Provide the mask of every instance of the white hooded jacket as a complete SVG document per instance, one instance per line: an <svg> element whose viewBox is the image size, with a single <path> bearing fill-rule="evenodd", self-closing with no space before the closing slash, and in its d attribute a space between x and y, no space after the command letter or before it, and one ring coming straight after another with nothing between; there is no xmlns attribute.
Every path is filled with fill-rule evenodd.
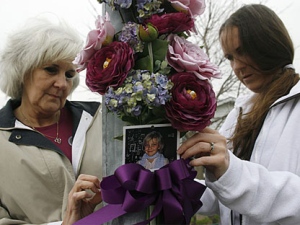
<svg viewBox="0 0 300 225"><path fill-rule="evenodd" d="M241 160L232 154L229 145L230 164L228 170L220 179L216 180L212 174L206 171L206 184L208 187L201 199L204 204L200 211L203 214L220 214L221 220L221 224L225 225L236 224L240 224L239 221L234 222L230 212L233 211L242 214L242 225L271 225L275 224L294 225L300 224L300 81L292 89L289 94L277 100L270 108L260 132L257 138L250 161ZM230 112L225 122L220 130L221 134L229 138L234 130L240 107L242 107L245 113L249 108L249 100L251 96L240 98L236 101L234 109Z"/></svg>

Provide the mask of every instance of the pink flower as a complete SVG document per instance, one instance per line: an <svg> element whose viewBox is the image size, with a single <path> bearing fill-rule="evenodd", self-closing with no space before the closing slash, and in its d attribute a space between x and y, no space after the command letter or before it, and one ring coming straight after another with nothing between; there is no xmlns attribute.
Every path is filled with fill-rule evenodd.
<svg viewBox="0 0 300 225"><path fill-rule="evenodd" d="M194 21L191 17L190 15L180 12L176 13L171 13L160 15L155 14L150 17L150 18L145 21L148 23L150 23L156 27L159 33L159 34L168 33L176 33L186 31L193 30L194 26Z"/></svg>
<svg viewBox="0 0 300 225"><path fill-rule="evenodd" d="M88 62L93 55L98 50L103 46L106 46L112 42L115 33L115 29L114 28L110 22L110 19L108 14L107 13L105 17L98 16L96 21L95 22L96 28L95 30L91 30L88 34L86 42L86 46L84 48L77 56L73 62L75 64L79 66L77 70L79 72L85 69Z"/></svg>
<svg viewBox="0 0 300 225"><path fill-rule="evenodd" d="M194 74L186 72L181 72L183 73L178 73L172 76L171 81L175 84L171 90L172 97L170 101L166 103L165 107L168 120L169 120L174 128L180 131L200 131L211 123L210 120L214 115L217 106L216 101L215 94L209 81L207 80L199 80Z"/></svg>
<svg viewBox="0 0 300 225"><path fill-rule="evenodd" d="M204 11L206 6L205 5L205 0L168 0L174 8L178 11L189 12L192 16L193 17L201 15Z"/></svg>
<svg viewBox="0 0 300 225"><path fill-rule="evenodd" d="M116 88L120 86L124 81L128 73L134 65L133 49L126 43L122 42L112 42L109 46L103 47L95 53L88 63L87 67L86 80L87 85L92 91L100 93L101 95L105 94L105 93L109 86Z"/></svg>
<svg viewBox="0 0 300 225"><path fill-rule="evenodd" d="M168 47L167 58L168 63L178 72L182 72L184 71L193 73L200 79L209 79L212 77L217 78L221 78L221 73L217 66L210 62L209 58L203 50L198 46L188 41L187 40L176 35L171 34L168 38L170 42Z"/></svg>

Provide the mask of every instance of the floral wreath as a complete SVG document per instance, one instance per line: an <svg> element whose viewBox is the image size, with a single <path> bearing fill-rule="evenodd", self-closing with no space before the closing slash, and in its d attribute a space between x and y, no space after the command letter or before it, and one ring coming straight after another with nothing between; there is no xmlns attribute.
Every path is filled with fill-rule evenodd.
<svg viewBox="0 0 300 225"><path fill-rule="evenodd" d="M187 39L192 32L196 33L195 24L195 19L205 11L205 0L98 0L98 2L107 4L112 10L120 13L123 23L122 29L117 33L107 12L104 16L98 16L95 23L96 28L89 32L84 49L79 53L74 61L78 66L78 72L86 70L86 83L90 90L104 96L104 103L109 111L117 114L120 119L132 125L171 123L172 127L180 131L200 131L211 123L210 121L213 117L217 106L215 95L211 83L211 78L222 78L218 67L210 61L207 55L201 48Z"/></svg>

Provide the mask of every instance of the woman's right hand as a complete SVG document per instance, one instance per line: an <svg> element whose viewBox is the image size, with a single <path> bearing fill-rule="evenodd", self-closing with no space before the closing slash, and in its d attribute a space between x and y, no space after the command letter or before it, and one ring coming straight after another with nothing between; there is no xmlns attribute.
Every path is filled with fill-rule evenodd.
<svg viewBox="0 0 300 225"><path fill-rule="evenodd" d="M69 194L67 208L65 216L64 215L63 225L70 225L92 213L97 205L102 202L102 198L100 188L100 180L96 176L81 174L76 181L74 185Z"/></svg>

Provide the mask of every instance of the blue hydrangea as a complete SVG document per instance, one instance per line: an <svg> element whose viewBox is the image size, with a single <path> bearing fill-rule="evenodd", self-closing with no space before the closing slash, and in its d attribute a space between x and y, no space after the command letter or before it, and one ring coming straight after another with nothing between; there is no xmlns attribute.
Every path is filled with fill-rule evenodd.
<svg viewBox="0 0 300 225"><path fill-rule="evenodd" d="M122 86L116 89L116 90L111 87L110 86L104 97L104 101L109 111L115 112L119 115L126 115L135 117L140 116L144 108L152 109L155 107L159 107L163 105L172 98L170 92L173 85L166 75L158 73L151 73L146 70L132 70L128 75Z"/></svg>
<svg viewBox="0 0 300 225"><path fill-rule="evenodd" d="M114 0L115 5L118 5L122 8L129 8L131 6L132 2L132 0Z"/></svg>
<svg viewBox="0 0 300 225"><path fill-rule="evenodd" d="M110 6L113 10L121 8L126 8L126 9L130 8L130 7L132 4L132 0L96 0L100 3L105 3Z"/></svg>
<svg viewBox="0 0 300 225"><path fill-rule="evenodd" d="M138 17L140 21L143 21L143 19L149 18L151 15L163 12L163 8L162 10L160 7L162 3L160 0L137 0L137 7Z"/></svg>
<svg viewBox="0 0 300 225"><path fill-rule="evenodd" d="M124 25L118 38L119 41L125 42L129 44L134 50L136 52L142 52L143 50L143 43L140 39L138 35L138 24L137 24L133 22L129 22Z"/></svg>

